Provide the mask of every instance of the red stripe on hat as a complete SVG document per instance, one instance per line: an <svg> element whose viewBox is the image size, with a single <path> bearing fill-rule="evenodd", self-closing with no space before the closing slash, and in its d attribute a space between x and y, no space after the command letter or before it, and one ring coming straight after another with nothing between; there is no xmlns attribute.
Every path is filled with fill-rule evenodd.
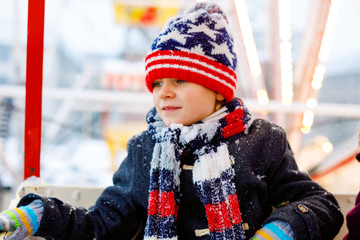
<svg viewBox="0 0 360 240"><path fill-rule="evenodd" d="M221 78L225 77L230 80L228 82L233 85L236 85L237 79L235 72L230 68L224 65L209 58L196 54L187 52L177 51L172 51L166 50L168 51L158 51L151 54L146 58L146 70L155 65L161 63L163 64L168 63L168 64L172 62L176 64L190 66L188 67L192 67L195 65L200 66L207 71L215 72L221 75Z"/></svg>
<svg viewBox="0 0 360 240"><path fill-rule="evenodd" d="M173 78L180 79L196 83L219 93L225 98L227 102L231 101L234 95L234 90L218 81L214 81L214 79L202 74L194 72L189 71L185 71L181 69L167 68L163 67L156 71L152 71L148 73L147 78L148 83L148 78L153 79L169 78ZM147 85L151 93L153 88Z"/></svg>
<svg viewBox="0 0 360 240"><path fill-rule="evenodd" d="M197 71L206 73L215 77L214 79L216 80L216 77L226 82L231 85L235 88L236 86L236 80L233 76L229 77L230 74L226 75L223 73L215 70L209 67L210 65L211 67L211 60L206 60L209 62L202 62L200 63L205 63L205 65L197 62L185 61L181 58L175 59L170 59L172 58L167 59L166 56L162 56L166 58L161 59L157 59L152 61L147 65L147 69L154 68L150 71L153 71L158 68L162 68L164 64L172 65L174 68L183 67L191 68L187 71Z"/></svg>
<svg viewBox="0 0 360 240"><path fill-rule="evenodd" d="M147 73L146 78L146 84L151 93L152 91L152 82L158 79L165 78L176 78L196 83L204 86L223 95L227 101L232 100L236 87L237 81L235 72L224 65L202 56L191 53L179 51L158 51L149 55L146 59L146 69ZM220 69L218 71L211 68ZM198 60L201 63L197 63ZM158 57L161 59L156 59Z"/></svg>
<svg viewBox="0 0 360 240"><path fill-rule="evenodd" d="M145 62L147 63L148 62L153 58L161 56L178 56L184 58L188 58L191 60L189 61L196 60L209 64L210 64L216 68L228 73L236 79L236 74L233 69L221 63L215 61L207 57L205 57L201 55L189 52L172 50L165 50L163 51L157 51L150 54L145 58Z"/></svg>

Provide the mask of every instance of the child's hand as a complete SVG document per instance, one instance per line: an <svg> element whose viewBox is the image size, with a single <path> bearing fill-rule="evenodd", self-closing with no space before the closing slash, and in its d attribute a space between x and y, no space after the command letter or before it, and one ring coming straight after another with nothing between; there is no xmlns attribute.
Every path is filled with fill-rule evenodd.
<svg viewBox="0 0 360 240"><path fill-rule="evenodd" d="M43 203L39 200L34 200L31 204L14 209L10 209L0 213L0 232L13 232L10 236L5 239L9 240L21 240L25 238L30 235L33 235L38 230L40 221L43 213Z"/></svg>
<svg viewBox="0 0 360 240"><path fill-rule="evenodd" d="M260 230L259 229L251 239L252 240L259 240L274 239L291 240L295 239L294 234L292 230L290 225L286 222L278 221L274 221L264 225Z"/></svg>

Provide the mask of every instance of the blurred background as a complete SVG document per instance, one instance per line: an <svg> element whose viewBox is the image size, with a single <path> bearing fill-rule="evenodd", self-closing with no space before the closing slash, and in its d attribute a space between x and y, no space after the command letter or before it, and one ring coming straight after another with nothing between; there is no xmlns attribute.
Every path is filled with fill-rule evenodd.
<svg viewBox="0 0 360 240"><path fill-rule="evenodd" d="M301 170L306 171L318 182L331 192L357 193L360 185L360 166L353 156L359 151L360 101L360 32L356 26L360 21L360 0L218 0L229 19L238 55L238 76L239 80L237 96L242 98L255 117L268 119L282 126L285 130ZM106 186L112 183L112 175L126 155L126 143L130 137L146 129L145 114L152 106L151 97L144 85L144 59L152 42L168 18L180 13L196 1L190 0L51 0L45 2L45 20L43 86L41 165L41 177L46 183L89 186ZM11 195L23 180L24 152L24 126L28 0L0 0L0 206L7 203L4 197L6 193Z"/></svg>

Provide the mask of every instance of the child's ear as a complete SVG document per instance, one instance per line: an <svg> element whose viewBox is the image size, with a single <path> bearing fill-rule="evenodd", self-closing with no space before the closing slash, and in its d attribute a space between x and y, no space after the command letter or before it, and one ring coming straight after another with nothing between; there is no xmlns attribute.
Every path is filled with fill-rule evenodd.
<svg viewBox="0 0 360 240"><path fill-rule="evenodd" d="M216 100L219 101L223 101L225 99L221 94L217 93L216 94Z"/></svg>

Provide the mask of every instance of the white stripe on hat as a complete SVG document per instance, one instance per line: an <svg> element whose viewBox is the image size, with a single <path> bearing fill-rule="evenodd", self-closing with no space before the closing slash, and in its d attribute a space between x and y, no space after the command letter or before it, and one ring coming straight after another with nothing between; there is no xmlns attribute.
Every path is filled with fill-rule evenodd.
<svg viewBox="0 0 360 240"><path fill-rule="evenodd" d="M227 72L220 69L211 65L208 63L203 62L196 59L191 58L187 57L182 57L170 55L159 55L157 56L152 57L148 59L147 58L146 64L149 64L154 61L159 60L163 60L167 59L172 60L178 60L185 61L198 64L215 71L231 79L236 86L237 80L234 76L233 76Z"/></svg>
<svg viewBox="0 0 360 240"><path fill-rule="evenodd" d="M213 75L201 70L194 68L177 64L160 64L149 67L146 71L146 74L148 74L152 71L156 69L167 68L181 69L194 72L208 77L232 89L232 91L235 91L236 87L221 79L216 76Z"/></svg>

